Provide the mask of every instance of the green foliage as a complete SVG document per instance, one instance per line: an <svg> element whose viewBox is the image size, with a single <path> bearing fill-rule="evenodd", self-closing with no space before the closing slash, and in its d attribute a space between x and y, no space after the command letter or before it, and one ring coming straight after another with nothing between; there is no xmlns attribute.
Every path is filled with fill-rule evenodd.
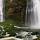
<svg viewBox="0 0 40 40"><path fill-rule="evenodd" d="M7 32L12 35L14 35L16 31L15 30L13 22L13 20L9 19L8 19L4 22L0 23L1 27L2 25L5 31L6 32Z"/></svg>

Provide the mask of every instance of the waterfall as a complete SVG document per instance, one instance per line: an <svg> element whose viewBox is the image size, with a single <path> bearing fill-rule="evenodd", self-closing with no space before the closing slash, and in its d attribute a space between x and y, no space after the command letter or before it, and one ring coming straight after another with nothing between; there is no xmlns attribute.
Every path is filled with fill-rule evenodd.
<svg viewBox="0 0 40 40"><path fill-rule="evenodd" d="M26 5L28 6L26 10L27 11L28 9L28 12L26 12L25 22L25 24L28 24L31 29L40 29L40 0L30 0L32 1L28 3L30 4ZM28 19L28 23L26 23L26 22ZM28 18L27 16L28 13ZM26 18L27 18L27 19L26 19Z"/></svg>
<svg viewBox="0 0 40 40"><path fill-rule="evenodd" d="M34 22L32 19L33 19L31 15L31 26L30 25L31 29L40 29L40 0L32 0L33 4L33 13L31 14L34 14ZM33 22L32 23L32 21L33 21Z"/></svg>
<svg viewBox="0 0 40 40"><path fill-rule="evenodd" d="M3 22L3 0L0 0L0 22Z"/></svg>

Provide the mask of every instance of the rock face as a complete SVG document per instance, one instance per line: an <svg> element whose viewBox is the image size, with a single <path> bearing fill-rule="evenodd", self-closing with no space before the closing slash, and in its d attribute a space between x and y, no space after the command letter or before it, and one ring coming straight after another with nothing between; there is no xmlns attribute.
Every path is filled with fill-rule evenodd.
<svg viewBox="0 0 40 40"><path fill-rule="evenodd" d="M24 23L24 17L25 19L24 15L25 17L26 5L26 0L6 0L6 14L8 17L13 19L19 22Z"/></svg>
<svg viewBox="0 0 40 40"><path fill-rule="evenodd" d="M1 40L24 40L22 39L21 39L13 37L6 37L8 38L4 38L0 39Z"/></svg>

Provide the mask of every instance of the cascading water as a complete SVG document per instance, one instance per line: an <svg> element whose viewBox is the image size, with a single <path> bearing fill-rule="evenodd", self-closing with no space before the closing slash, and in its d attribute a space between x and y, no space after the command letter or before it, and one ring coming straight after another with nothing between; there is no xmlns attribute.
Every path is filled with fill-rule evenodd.
<svg viewBox="0 0 40 40"><path fill-rule="evenodd" d="M29 7L28 8L29 10L28 10L28 14L30 14L30 15L28 15L28 20L29 20L28 23L31 23L29 25L31 29L40 29L40 0L31 0L31 4L29 3ZM29 8L30 7L30 8Z"/></svg>
<svg viewBox="0 0 40 40"><path fill-rule="evenodd" d="M31 28L34 29L40 29L40 0L32 0L33 4L33 13L31 14L34 14L34 20L31 15L30 19L31 17ZM32 23L32 18L34 21Z"/></svg>
<svg viewBox="0 0 40 40"><path fill-rule="evenodd" d="M0 0L0 22L3 22L3 0Z"/></svg>

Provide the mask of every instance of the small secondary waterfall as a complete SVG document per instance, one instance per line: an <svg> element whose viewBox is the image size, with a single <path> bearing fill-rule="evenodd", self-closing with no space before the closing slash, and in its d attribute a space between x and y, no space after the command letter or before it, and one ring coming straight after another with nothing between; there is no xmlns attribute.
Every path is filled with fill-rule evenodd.
<svg viewBox="0 0 40 40"><path fill-rule="evenodd" d="M28 14L28 17L25 17L25 24L28 24L31 29L40 29L40 0L31 0L31 2L29 2L29 4L27 5L28 7L27 7L26 11L28 10L27 14ZM28 23L26 23L26 20L28 20ZM27 18L27 19L26 19Z"/></svg>
<svg viewBox="0 0 40 40"><path fill-rule="evenodd" d="M0 22L3 22L3 0L0 0Z"/></svg>

